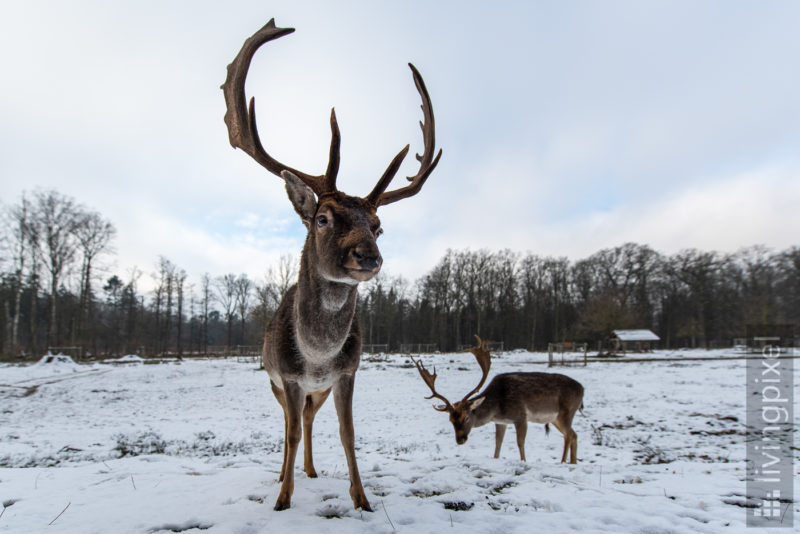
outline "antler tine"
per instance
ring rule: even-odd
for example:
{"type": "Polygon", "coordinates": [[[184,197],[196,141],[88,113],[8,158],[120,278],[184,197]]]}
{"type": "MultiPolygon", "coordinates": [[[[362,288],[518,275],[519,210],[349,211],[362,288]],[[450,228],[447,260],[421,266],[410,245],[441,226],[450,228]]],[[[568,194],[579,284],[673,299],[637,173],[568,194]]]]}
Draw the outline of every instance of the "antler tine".
{"type": "Polygon", "coordinates": [[[430,97],[420,74],[413,64],[409,63],[414,79],[415,84],[422,100],[423,121],[419,121],[422,130],[424,146],[423,155],[417,154],[416,158],[420,163],[420,169],[416,175],[408,177],[409,185],[389,192],[385,191],[398,169],[409,147],[407,147],[397,155],[368,197],[367,200],[377,207],[395,202],[414,195],[421,189],[428,177],[435,168],[442,154],[441,148],[434,159],[433,155],[435,148],[435,122],[430,97]]]}
{"type": "Polygon", "coordinates": [[[466,401],[474,394],[478,392],[486,380],[488,376],[491,364],[491,355],[488,350],[488,345],[487,341],[483,341],[476,333],[475,337],[477,340],[477,346],[470,348],[469,350],[476,358],[482,371],[482,376],[478,385],[463,398],[462,402],[466,401]]]}
{"type": "Polygon", "coordinates": [[[333,109],[330,122],[332,135],[328,166],[325,174],[316,176],[299,171],[280,162],[268,154],[261,144],[256,126],[254,97],[250,99],[249,108],[246,103],[244,89],[246,78],[252,58],[259,47],[265,43],[294,32],[294,28],[277,28],[273,18],[267,24],[245,41],[240,51],[229,66],[225,83],[221,86],[226,102],[226,113],[224,119],[228,129],[230,143],[235,148],[240,148],[270,172],[278,176],[284,171],[290,171],[298,177],[318,195],[337,190],[335,185],[339,164],[340,133],[333,109]]]}
{"type": "Polygon", "coordinates": [[[434,385],[437,375],[434,368],[433,374],[427,371],[420,361],[418,361],[411,357],[420,375],[425,383],[432,390],[432,395],[424,398],[429,399],[437,398],[441,400],[445,403],[444,407],[433,406],[438,411],[445,411],[451,408],[451,403],[443,396],[436,391],[434,385]]]}

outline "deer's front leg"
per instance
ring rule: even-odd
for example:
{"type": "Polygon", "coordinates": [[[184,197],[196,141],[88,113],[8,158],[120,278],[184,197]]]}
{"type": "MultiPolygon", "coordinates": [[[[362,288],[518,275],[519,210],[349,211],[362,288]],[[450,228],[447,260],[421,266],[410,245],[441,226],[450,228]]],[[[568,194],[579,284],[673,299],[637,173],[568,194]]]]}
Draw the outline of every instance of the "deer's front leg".
{"type": "Polygon", "coordinates": [[[354,444],[354,429],[352,413],[352,403],[354,383],[354,375],[342,375],[334,386],[334,400],[339,422],[340,436],[344,450],[348,467],[351,486],[350,492],[355,508],[360,508],[365,511],[372,511],[364,492],[356,460],[354,444]]]}
{"type": "Polygon", "coordinates": [[[276,386],[275,383],[270,380],[270,384],[274,395],[281,406],[284,414],[284,438],[283,461],[279,478],[279,482],[283,481],[286,468],[286,456],[288,448],[287,440],[288,434],[288,418],[286,410],[286,404],[284,391],[276,386]]]}
{"type": "Polygon", "coordinates": [[[496,446],[494,456],[495,459],[499,458],[500,452],[504,437],[506,429],[506,425],[497,423],[495,424],[496,432],[496,446]]]}
{"type": "Polygon", "coordinates": [[[318,477],[313,464],[312,443],[312,431],[314,418],[317,412],[327,398],[331,390],[329,389],[321,392],[317,392],[307,395],[302,415],[303,419],[304,462],[304,469],[309,479],[318,477]]]}
{"type": "Polygon", "coordinates": [[[285,411],[285,426],[286,430],[285,443],[283,477],[281,488],[274,509],[280,511],[290,507],[293,490],[294,469],[295,459],[301,436],[301,416],[304,399],[304,393],[296,383],[284,382],[284,390],[286,406],[285,411]]]}

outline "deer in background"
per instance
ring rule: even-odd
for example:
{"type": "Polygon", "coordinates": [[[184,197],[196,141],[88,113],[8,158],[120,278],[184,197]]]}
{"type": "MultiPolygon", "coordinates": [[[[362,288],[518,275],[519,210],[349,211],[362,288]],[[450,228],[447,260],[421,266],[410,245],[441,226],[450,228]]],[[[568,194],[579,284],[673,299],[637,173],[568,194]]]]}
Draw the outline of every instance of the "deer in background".
{"type": "Polygon", "coordinates": [[[577,435],[572,428],[572,421],[576,411],[582,409],[583,389],[581,384],[565,375],[536,372],[503,373],[495,376],[483,392],[474,397],[486,380],[491,366],[491,357],[486,343],[476,335],[478,345],[470,349],[480,365],[482,376],[477,386],[456,403],[451,403],[435,390],[436,371],[431,375],[419,361],[412,358],[420,375],[433,394],[426,399],[438,398],[445,404],[433,407],[438,411],[447,412],[455,431],[456,441],[459,445],[465,443],[472,428],[479,427],[491,422],[495,422],[496,442],[494,457],[498,459],[507,424],[514,424],[521,461],[526,461],[524,446],[528,422],[544,424],[547,432],[551,423],[564,435],[564,447],[561,462],[566,462],[568,450],[570,454],[570,463],[575,464],[577,457],[577,435]]]}
{"type": "Polygon", "coordinates": [[[289,199],[308,231],[301,257],[298,281],[285,295],[267,328],[262,358],[274,394],[284,411],[285,425],[284,453],[280,479],[282,483],[275,507],[278,511],[290,507],[293,490],[295,460],[300,440],[304,433],[304,470],[308,477],[317,477],[313,463],[311,434],[315,415],[332,391],[350,479],[350,494],[355,507],[371,511],[360,477],[355,455],[352,404],[355,374],[360,362],[362,337],[356,309],[357,285],[374,277],[383,265],[376,241],[382,230],[376,211],[380,207],[417,194],[438,163],[442,150],[435,156],[434,118],[429,96],[419,72],[409,63],[421,99],[424,119],[421,123],[424,146],[423,155],[416,155],[421,167],[405,187],[386,191],[409,149],[408,145],[396,155],[371,192],[365,197],[350,196],[338,190],[336,184],[339,162],[340,134],[334,110],[330,116],[331,140],[327,170],[322,176],[309,175],[280,163],[265,151],[257,134],[254,100],[247,106],[244,93],[245,78],[253,55],[262,44],[294,32],[293,28],[277,28],[273,19],[246,41],[238,55],[228,67],[228,75],[222,87],[227,107],[225,118],[231,145],[244,151],[270,172],[283,178],[289,199]]]}

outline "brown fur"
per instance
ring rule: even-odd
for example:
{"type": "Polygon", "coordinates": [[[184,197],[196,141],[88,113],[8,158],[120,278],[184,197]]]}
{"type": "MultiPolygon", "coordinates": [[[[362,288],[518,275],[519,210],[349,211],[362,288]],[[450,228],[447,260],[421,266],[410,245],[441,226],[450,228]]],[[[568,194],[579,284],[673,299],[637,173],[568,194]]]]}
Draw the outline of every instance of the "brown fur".
{"type": "MultiPolygon", "coordinates": [[[[304,469],[308,477],[316,477],[316,471],[313,464],[311,434],[315,414],[332,391],[339,420],[341,436],[351,480],[351,495],[355,508],[371,510],[362,485],[355,457],[352,415],[352,401],[354,378],[360,362],[361,348],[361,330],[355,310],[358,279],[352,278],[347,263],[353,261],[353,251],[359,248],[377,253],[376,233],[369,229],[380,225],[373,209],[357,214],[358,203],[338,201],[328,197],[316,208],[302,254],[298,282],[285,295],[267,329],[263,353],[264,366],[270,376],[272,389],[284,410],[286,435],[281,476],[282,486],[275,508],[282,509],[289,508],[293,486],[293,468],[300,439],[304,433],[304,469]],[[325,225],[315,224],[315,217],[324,211],[329,222],[325,225]],[[341,279],[347,282],[330,281],[330,278],[341,279]]],[[[371,278],[379,268],[379,264],[373,271],[365,271],[371,278]]]]}
{"type": "Polygon", "coordinates": [[[448,410],[458,444],[465,444],[472,428],[495,422],[496,444],[494,457],[498,459],[507,424],[515,425],[517,442],[521,460],[526,461],[524,446],[528,421],[547,425],[551,423],[564,435],[564,447],[561,462],[566,462],[568,451],[570,463],[577,463],[577,435],[572,428],[572,421],[577,410],[581,409],[584,389],[581,384],[565,375],[538,372],[526,373],[508,373],[497,375],[482,393],[470,399],[454,403],[448,410]]]}

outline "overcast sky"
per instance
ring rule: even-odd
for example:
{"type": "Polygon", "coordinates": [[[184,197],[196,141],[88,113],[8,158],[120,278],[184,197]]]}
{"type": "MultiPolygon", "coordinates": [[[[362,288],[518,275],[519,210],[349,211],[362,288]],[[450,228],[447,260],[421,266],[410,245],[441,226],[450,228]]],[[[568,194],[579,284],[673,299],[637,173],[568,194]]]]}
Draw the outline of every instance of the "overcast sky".
{"type": "MultiPolygon", "coordinates": [[[[297,32],[261,47],[251,67],[246,93],[256,97],[261,137],[269,152],[286,164],[317,175],[327,163],[330,107],[335,106],[343,137],[338,187],[349,194],[366,196],[392,157],[406,144],[421,152],[419,98],[406,63],[413,62],[423,75],[431,96],[443,159],[419,195],[382,208],[384,271],[413,280],[430,269],[448,248],[501,249],[577,258],[633,240],[669,254],[688,247],[729,251],[758,243],[777,248],[800,244],[800,212],[800,3],[792,1],[644,2],[405,2],[135,1],[4,1],[0,8],[0,203],[15,204],[24,190],[55,189],[104,214],[118,229],[116,261],[109,269],[123,276],[133,264],[148,273],[162,254],[196,278],[201,274],[246,273],[256,279],[282,254],[300,255],[305,230],[287,200],[282,182],[228,142],[220,84],[243,41],[270,19],[297,32]]],[[[409,156],[397,178],[416,173],[415,159],[409,156]]]]}

